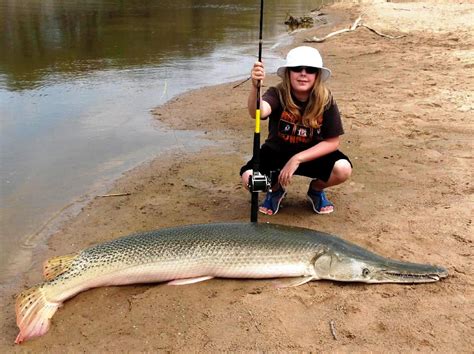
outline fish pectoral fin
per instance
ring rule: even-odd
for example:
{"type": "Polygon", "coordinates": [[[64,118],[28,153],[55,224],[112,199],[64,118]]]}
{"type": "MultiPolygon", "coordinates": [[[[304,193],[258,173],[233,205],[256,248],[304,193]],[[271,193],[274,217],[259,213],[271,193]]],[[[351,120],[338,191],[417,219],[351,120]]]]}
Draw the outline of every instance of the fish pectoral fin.
{"type": "Polygon", "coordinates": [[[316,279],[312,276],[301,276],[303,277],[289,278],[281,278],[273,281],[276,288],[283,288],[294,287],[302,285],[309,282],[314,279],[316,279]]]}
{"type": "Polygon", "coordinates": [[[214,278],[213,276],[203,276],[201,277],[190,278],[178,279],[174,280],[167,283],[167,285],[184,285],[196,283],[208,280],[214,278]]]}

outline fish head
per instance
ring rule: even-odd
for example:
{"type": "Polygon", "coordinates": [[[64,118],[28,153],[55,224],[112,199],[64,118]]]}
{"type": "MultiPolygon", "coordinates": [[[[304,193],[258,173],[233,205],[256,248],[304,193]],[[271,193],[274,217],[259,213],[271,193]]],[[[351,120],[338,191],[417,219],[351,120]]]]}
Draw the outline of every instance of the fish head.
{"type": "Polygon", "coordinates": [[[326,252],[315,259],[314,266],[318,278],[339,281],[373,283],[424,283],[437,281],[448,276],[448,271],[442,267],[425,264],[418,264],[393,260],[373,254],[357,255],[349,255],[342,253],[330,252],[326,252]]]}

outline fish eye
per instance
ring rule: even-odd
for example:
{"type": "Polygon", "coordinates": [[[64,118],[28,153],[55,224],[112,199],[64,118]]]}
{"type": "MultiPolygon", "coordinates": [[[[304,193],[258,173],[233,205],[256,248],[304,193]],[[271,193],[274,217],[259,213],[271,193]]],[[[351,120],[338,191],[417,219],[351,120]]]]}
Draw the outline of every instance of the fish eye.
{"type": "Polygon", "coordinates": [[[362,271],[362,275],[365,277],[366,277],[370,274],[370,270],[368,268],[364,268],[362,271]]]}

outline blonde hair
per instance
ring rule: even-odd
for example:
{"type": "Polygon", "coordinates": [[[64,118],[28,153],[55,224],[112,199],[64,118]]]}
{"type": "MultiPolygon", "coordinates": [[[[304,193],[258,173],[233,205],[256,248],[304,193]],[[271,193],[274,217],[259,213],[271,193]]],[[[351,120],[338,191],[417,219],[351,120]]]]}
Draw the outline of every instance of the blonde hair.
{"type": "Polygon", "coordinates": [[[323,114],[326,108],[330,105],[332,98],[331,92],[329,90],[321,79],[321,72],[318,71],[314,84],[309,96],[309,100],[304,112],[301,115],[299,106],[295,102],[291,94],[291,89],[290,74],[287,68],[284,77],[281,83],[277,85],[280,101],[284,111],[287,111],[305,125],[314,128],[320,128],[323,122],[323,114]]]}

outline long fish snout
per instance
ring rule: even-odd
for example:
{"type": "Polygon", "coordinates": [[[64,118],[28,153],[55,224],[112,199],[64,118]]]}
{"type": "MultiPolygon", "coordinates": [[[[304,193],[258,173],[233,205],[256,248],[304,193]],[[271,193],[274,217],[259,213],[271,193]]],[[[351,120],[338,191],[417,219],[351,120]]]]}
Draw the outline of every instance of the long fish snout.
{"type": "Polygon", "coordinates": [[[375,271],[375,278],[377,280],[372,282],[401,283],[422,283],[435,282],[447,277],[449,272],[443,267],[422,264],[395,262],[396,264],[375,271]]]}
{"type": "Polygon", "coordinates": [[[448,271],[442,267],[425,264],[418,264],[393,260],[375,255],[368,258],[359,258],[338,253],[329,252],[317,258],[314,264],[316,274],[319,279],[325,279],[339,281],[355,282],[374,283],[420,283],[435,282],[448,276],[448,271]]]}

